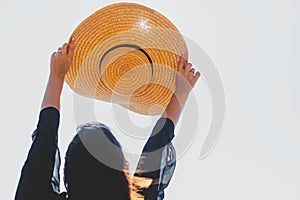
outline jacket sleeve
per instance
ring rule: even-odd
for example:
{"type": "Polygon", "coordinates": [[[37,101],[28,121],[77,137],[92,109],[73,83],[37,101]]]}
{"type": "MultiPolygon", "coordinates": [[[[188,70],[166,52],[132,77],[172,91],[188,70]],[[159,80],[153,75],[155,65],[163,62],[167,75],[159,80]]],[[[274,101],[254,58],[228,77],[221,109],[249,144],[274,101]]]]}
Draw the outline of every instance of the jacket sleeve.
{"type": "Polygon", "coordinates": [[[174,171],[176,163],[176,158],[175,149],[171,142],[174,137],[174,125],[172,121],[168,118],[160,118],[157,122],[153,129],[150,137],[145,145],[136,170],[135,176],[139,177],[150,178],[153,180],[150,186],[141,190],[140,193],[144,196],[145,200],[160,200],[164,198],[164,190],[168,185],[170,181],[174,171]]]}
{"type": "Polygon", "coordinates": [[[59,111],[53,107],[47,107],[40,111],[38,124],[35,130],[32,135],[33,141],[26,160],[21,172],[21,176],[18,185],[15,197],[15,200],[32,200],[49,199],[53,199],[58,194],[53,189],[53,176],[55,163],[55,159],[58,159],[60,162],[60,157],[59,152],[57,147],[58,137],[58,131],[60,115],[59,111]]]}

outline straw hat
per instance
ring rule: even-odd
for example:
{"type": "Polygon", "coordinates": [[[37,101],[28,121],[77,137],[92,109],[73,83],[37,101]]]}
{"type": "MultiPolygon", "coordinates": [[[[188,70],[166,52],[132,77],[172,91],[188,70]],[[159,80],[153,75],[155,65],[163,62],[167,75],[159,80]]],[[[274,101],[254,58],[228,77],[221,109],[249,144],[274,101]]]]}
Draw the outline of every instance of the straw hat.
{"type": "Polygon", "coordinates": [[[65,81],[73,91],[83,96],[110,102],[116,103],[135,112],[146,115],[158,115],[162,113],[168,104],[175,89],[175,81],[177,69],[177,64],[179,57],[183,52],[187,55],[187,47],[182,36],[174,25],[165,17],[156,11],[141,5],[132,3],[116,3],[103,8],[97,11],[83,21],[74,31],[71,36],[76,38],[76,43],[73,60],[69,71],[66,76],[65,81]]]}

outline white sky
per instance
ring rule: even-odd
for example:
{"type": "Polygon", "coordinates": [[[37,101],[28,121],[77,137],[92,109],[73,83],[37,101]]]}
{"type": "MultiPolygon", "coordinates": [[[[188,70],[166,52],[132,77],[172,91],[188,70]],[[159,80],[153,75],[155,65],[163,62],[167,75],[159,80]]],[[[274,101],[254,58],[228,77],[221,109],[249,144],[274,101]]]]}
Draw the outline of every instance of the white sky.
{"type": "MultiPolygon", "coordinates": [[[[299,64],[300,6],[298,0],[229,0],[195,1],[191,0],[177,1],[140,0],[135,2],[152,7],[166,16],[178,27],[181,32],[202,46],[213,60],[222,78],[226,95],[226,119],[222,137],[211,155],[203,160],[197,160],[203,140],[203,130],[207,129],[211,115],[209,94],[201,79],[195,89],[200,110],[200,133],[192,145],[178,161],[175,174],[166,192],[166,199],[196,199],[217,200],[224,199],[263,200],[267,199],[280,200],[284,199],[295,200],[300,199],[299,189],[300,185],[300,144],[299,125],[300,115],[299,64]]],[[[2,160],[0,190],[0,199],[13,199],[21,170],[31,144],[31,134],[36,126],[40,107],[49,71],[49,59],[52,52],[65,42],[79,23],[99,8],[118,1],[55,0],[33,1],[10,0],[0,2],[1,37],[0,84],[2,110],[1,114],[3,143],[0,148],[2,160]]],[[[63,161],[66,148],[74,133],[76,127],[73,117],[73,92],[65,84],[62,96],[62,102],[59,145],[63,161]]],[[[95,101],[95,109],[97,119],[113,127],[113,116],[106,103],[95,101]]],[[[145,126],[151,122],[150,118],[141,119],[138,115],[131,114],[132,119],[139,119],[145,126]]],[[[143,146],[141,141],[135,146],[125,145],[128,149],[137,151],[143,146]]],[[[190,116],[187,112],[182,116],[190,116]]]]}

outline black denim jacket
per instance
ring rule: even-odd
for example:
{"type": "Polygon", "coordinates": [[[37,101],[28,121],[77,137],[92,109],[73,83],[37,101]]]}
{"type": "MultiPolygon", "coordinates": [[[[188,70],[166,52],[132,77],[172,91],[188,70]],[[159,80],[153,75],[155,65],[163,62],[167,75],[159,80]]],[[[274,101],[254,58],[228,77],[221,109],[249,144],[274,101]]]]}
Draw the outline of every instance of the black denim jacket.
{"type": "MultiPolygon", "coordinates": [[[[58,145],[58,131],[60,116],[59,111],[53,107],[47,107],[40,111],[38,124],[36,130],[33,132],[32,137],[33,142],[22,170],[20,180],[17,189],[15,197],[16,200],[51,200],[68,199],[66,192],[60,193],[59,184],[60,186],[60,178],[59,171],[61,160],[58,145]]],[[[160,200],[164,199],[164,190],[168,185],[173,175],[176,164],[176,153],[171,141],[174,137],[174,124],[169,118],[160,118],[157,122],[150,137],[145,146],[139,161],[135,176],[144,177],[148,177],[153,179],[151,186],[141,192],[144,196],[145,200],[160,200]]],[[[105,126],[104,124],[100,123],[97,125],[105,126]]]]}

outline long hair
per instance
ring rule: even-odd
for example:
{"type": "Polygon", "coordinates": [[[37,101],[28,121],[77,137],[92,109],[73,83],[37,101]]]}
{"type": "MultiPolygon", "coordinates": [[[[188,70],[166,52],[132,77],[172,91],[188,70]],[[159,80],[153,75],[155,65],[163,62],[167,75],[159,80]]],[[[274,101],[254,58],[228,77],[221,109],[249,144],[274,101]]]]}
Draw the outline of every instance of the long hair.
{"type": "Polygon", "coordinates": [[[128,181],[128,177],[124,169],[126,169],[126,161],[122,152],[121,146],[109,129],[109,128],[102,124],[93,122],[82,125],[77,128],[77,133],[70,144],[67,151],[65,159],[64,175],[64,179],[69,199],[74,200],[89,200],[98,199],[126,200],[130,199],[130,185],[128,181]]]}

